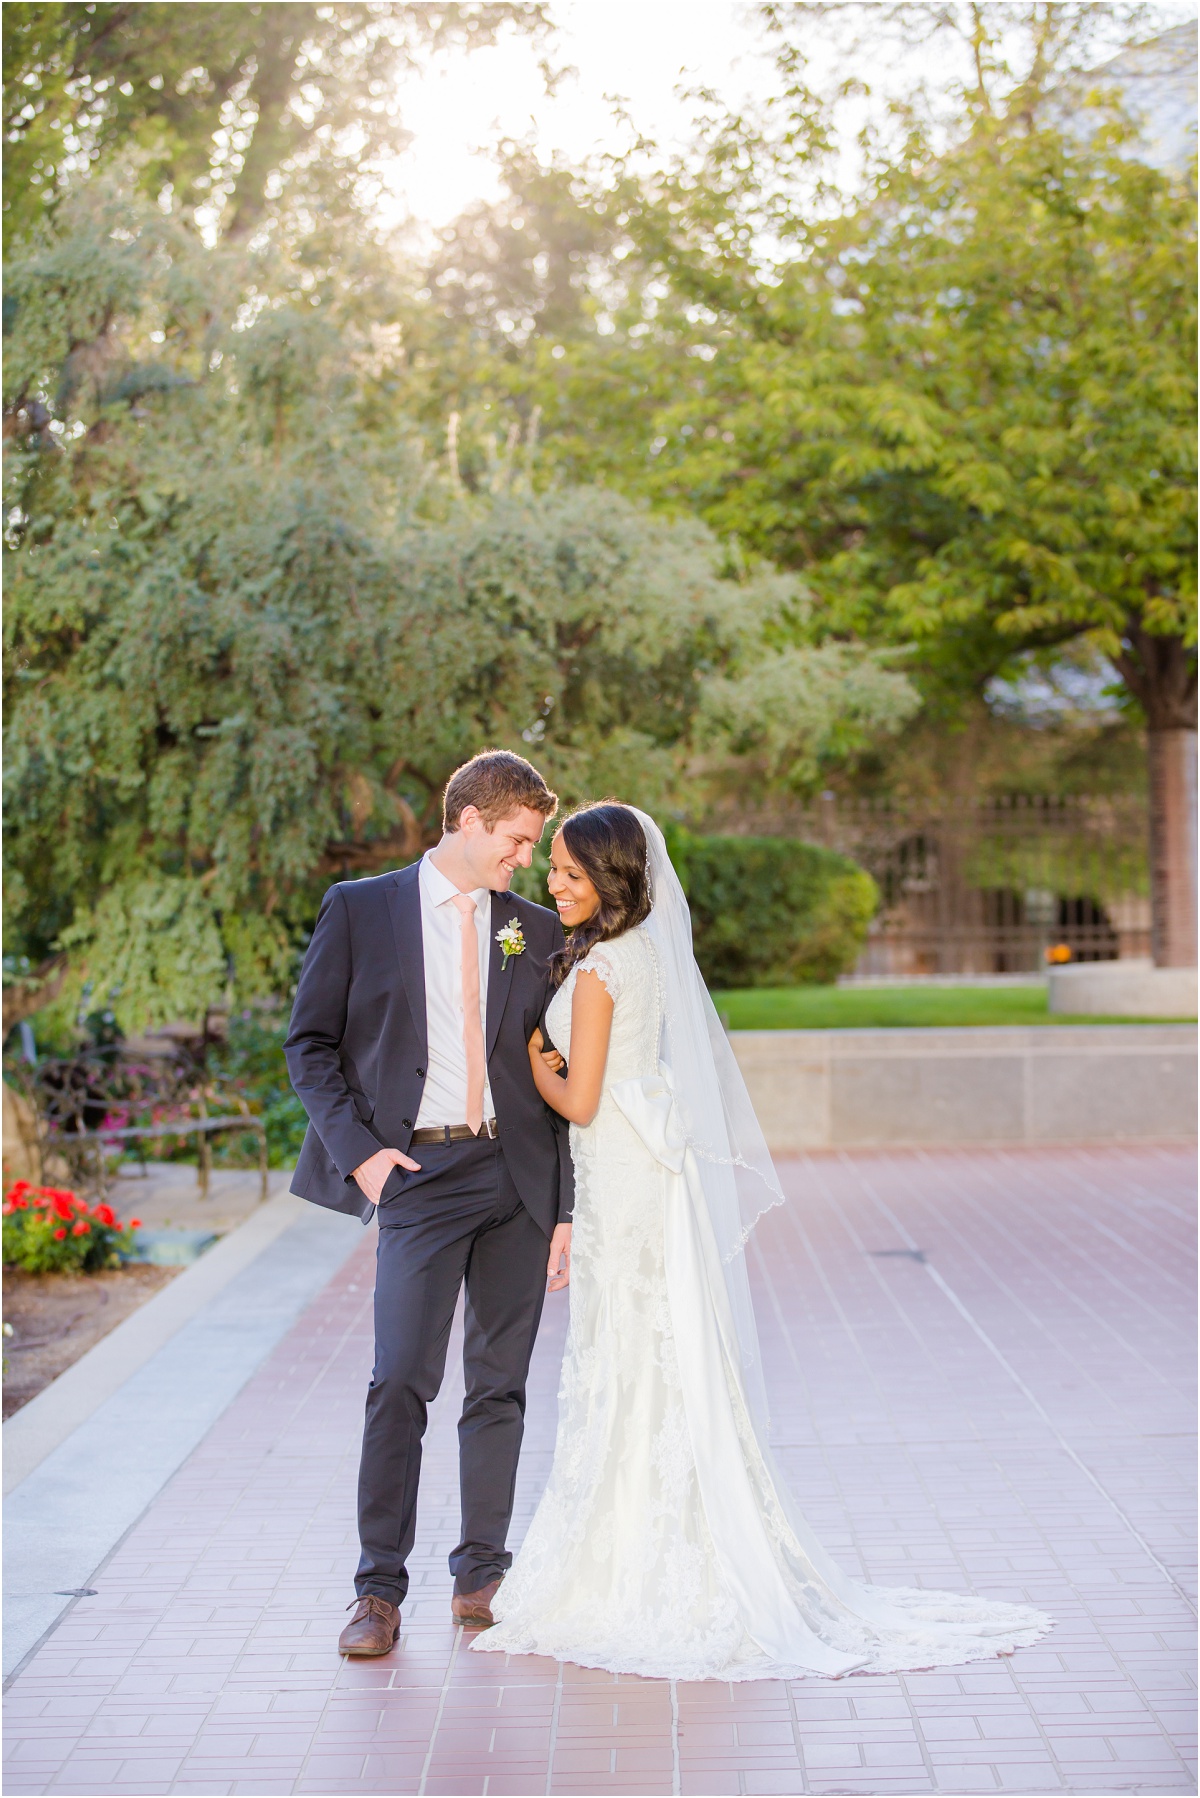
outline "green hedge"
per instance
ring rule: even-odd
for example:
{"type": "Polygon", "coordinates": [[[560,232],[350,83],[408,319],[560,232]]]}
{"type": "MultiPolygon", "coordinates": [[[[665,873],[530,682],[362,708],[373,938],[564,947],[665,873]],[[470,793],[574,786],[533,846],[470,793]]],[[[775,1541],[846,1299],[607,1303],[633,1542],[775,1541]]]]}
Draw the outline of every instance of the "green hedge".
{"type": "Polygon", "coordinates": [[[878,890],[870,875],[846,857],[818,846],[785,838],[694,835],[677,828],[670,833],[669,850],[689,897],[696,958],[710,988],[731,988],[831,983],[855,963],[878,903],[878,890]]]}

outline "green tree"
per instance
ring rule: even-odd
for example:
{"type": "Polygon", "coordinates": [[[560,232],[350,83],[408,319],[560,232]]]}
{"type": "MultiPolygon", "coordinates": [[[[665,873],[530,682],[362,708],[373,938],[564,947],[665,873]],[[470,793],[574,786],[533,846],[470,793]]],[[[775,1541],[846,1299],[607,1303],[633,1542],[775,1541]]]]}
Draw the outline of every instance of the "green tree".
{"type": "MultiPolygon", "coordinates": [[[[531,358],[526,388],[539,404],[547,465],[576,479],[608,478],[670,509],[693,508],[721,534],[802,573],[816,601],[810,629],[837,640],[916,645],[926,693],[977,694],[1031,653],[1084,640],[1111,660],[1147,726],[1154,823],[1156,955],[1169,962],[1194,955],[1189,790],[1195,752],[1195,188],[1183,173],[1149,166],[1112,95],[1075,81],[1099,7],[933,8],[933,23],[965,30],[967,76],[954,117],[931,120],[914,106],[896,108],[883,141],[865,143],[862,190],[840,205],[820,175],[835,138],[827,109],[805,88],[802,61],[786,36],[780,56],[780,100],[770,120],[711,116],[702,161],[639,174],[631,165],[599,185],[597,213],[622,222],[629,271],[612,332],[580,337],[562,377],[531,358]],[[1024,61],[1013,67],[1001,39],[1021,26],[1024,61]]],[[[773,8],[781,26],[848,8],[773,8]]]]}
{"type": "Polygon", "coordinates": [[[540,33],[545,29],[544,6],[486,0],[401,4],[394,0],[340,0],[336,3],[215,4],[93,3],[34,4],[13,0],[4,14],[5,237],[25,229],[93,165],[116,151],[138,150],[143,185],[154,198],[166,192],[188,216],[201,209],[208,225],[245,237],[273,211],[271,192],[292,208],[316,199],[346,211],[380,154],[402,148],[408,139],[392,93],[396,75],[429,52],[450,44],[473,46],[492,42],[505,25],[540,33]]]}
{"type": "Polygon", "coordinates": [[[90,980],[128,1024],[286,985],[289,959],[328,878],[402,863],[438,833],[441,786],[456,763],[489,741],[528,750],[570,799],[615,789],[644,804],[685,808],[734,780],[778,785],[904,720],[916,702],[906,680],[880,657],[805,645],[806,595],[795,578],[737,564],[699,521],[661,519],[611,491],[466,493],[432,469],[392,390],[394,339],[377,334],[388,274],[362,245],[340,280],[306,288],[303,268],[234,248],[207,249],[178,222],[99,182],[62,208],[57,228],[11,262],[6,526],[9,946],[36,974],[13,989],[16,1011],[44,1003],[46,963],[70,954],[69,995],[90,980]]]}
{"type": "Polygon", "coordinates": [[[1194,197],[1185,184],[1132,158],[1120,133],[993,129],[980,122],[966,144],[930,163],[890,170],[868,206],[825,238],[824,253],[790,269],[770,296],[767,327],[715,358],[706,390],[660,413],[665,444],[657,477],[703,491],[708,520],[806,572],[833,625],[878,640],[915,641],[942,679],[979,689],[1020,653],[1088,635],[1111,659],[1147,723],[1155,832],[1156,954],[1167,961],[1194,954],[1187,874],[1187,788],[1196,732],[1194,439],[1195,383],[1194,197]]]}

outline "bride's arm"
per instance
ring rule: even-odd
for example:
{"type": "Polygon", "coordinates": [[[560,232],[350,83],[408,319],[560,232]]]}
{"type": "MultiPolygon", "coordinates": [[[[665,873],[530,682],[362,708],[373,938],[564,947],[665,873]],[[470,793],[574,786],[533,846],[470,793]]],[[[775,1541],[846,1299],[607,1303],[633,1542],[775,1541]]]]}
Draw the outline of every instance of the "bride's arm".
{"type": "Polygon", "coordinates": [[[528,1045],[534,1081],[542,1098],[560,1115],[583,1127],[593,1120],[600,1101],[614,1006],[599,976],[581,969],[576,975],[571,1014],[571,1055],[566,1079],[548,1070],[540,1054],[544,1045],[540,1030],[536,1030],[528,1045]]]}

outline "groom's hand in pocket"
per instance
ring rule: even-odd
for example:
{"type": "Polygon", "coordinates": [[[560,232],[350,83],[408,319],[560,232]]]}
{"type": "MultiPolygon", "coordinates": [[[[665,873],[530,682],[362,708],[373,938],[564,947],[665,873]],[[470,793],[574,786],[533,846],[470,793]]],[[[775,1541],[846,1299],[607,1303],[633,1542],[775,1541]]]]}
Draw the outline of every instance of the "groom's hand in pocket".
{"type": "Polygon", "coordinates": [[[569,1284],[570,1272],[572,1225],[568,1222],[557,1224],[552,1235],[547,1269],[548,1279],[547,1290],[551,1292],[561,1290],[569,1284]]]}
{"type": "Polygon", "coordinates": [[[421,1165],[402,1152],[391,1148],[382,1148],[353,1171],[353,1177],[366,1197],[374,1204],[378,1204],[384,1186],[394,1167],[399,1166],[409,1171],[419,1171],[421,1165]]]}

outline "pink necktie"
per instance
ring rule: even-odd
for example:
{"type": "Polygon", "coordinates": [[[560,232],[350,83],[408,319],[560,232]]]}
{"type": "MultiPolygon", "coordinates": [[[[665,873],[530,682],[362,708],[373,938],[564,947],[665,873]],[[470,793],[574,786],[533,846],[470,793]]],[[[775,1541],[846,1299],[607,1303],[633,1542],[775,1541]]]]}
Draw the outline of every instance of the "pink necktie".
{"type": "Polygon", "coordinates": [[[477,1135],[482,1125],[485,1076],[485,1052],[480,1010],[480,985],[475,902],[468,894],[456,894],[453,901],[460,912],[462,921],[461,964],[463,1007],[463,1032],[467,1071],[467,1123],[477,1135]]]}

